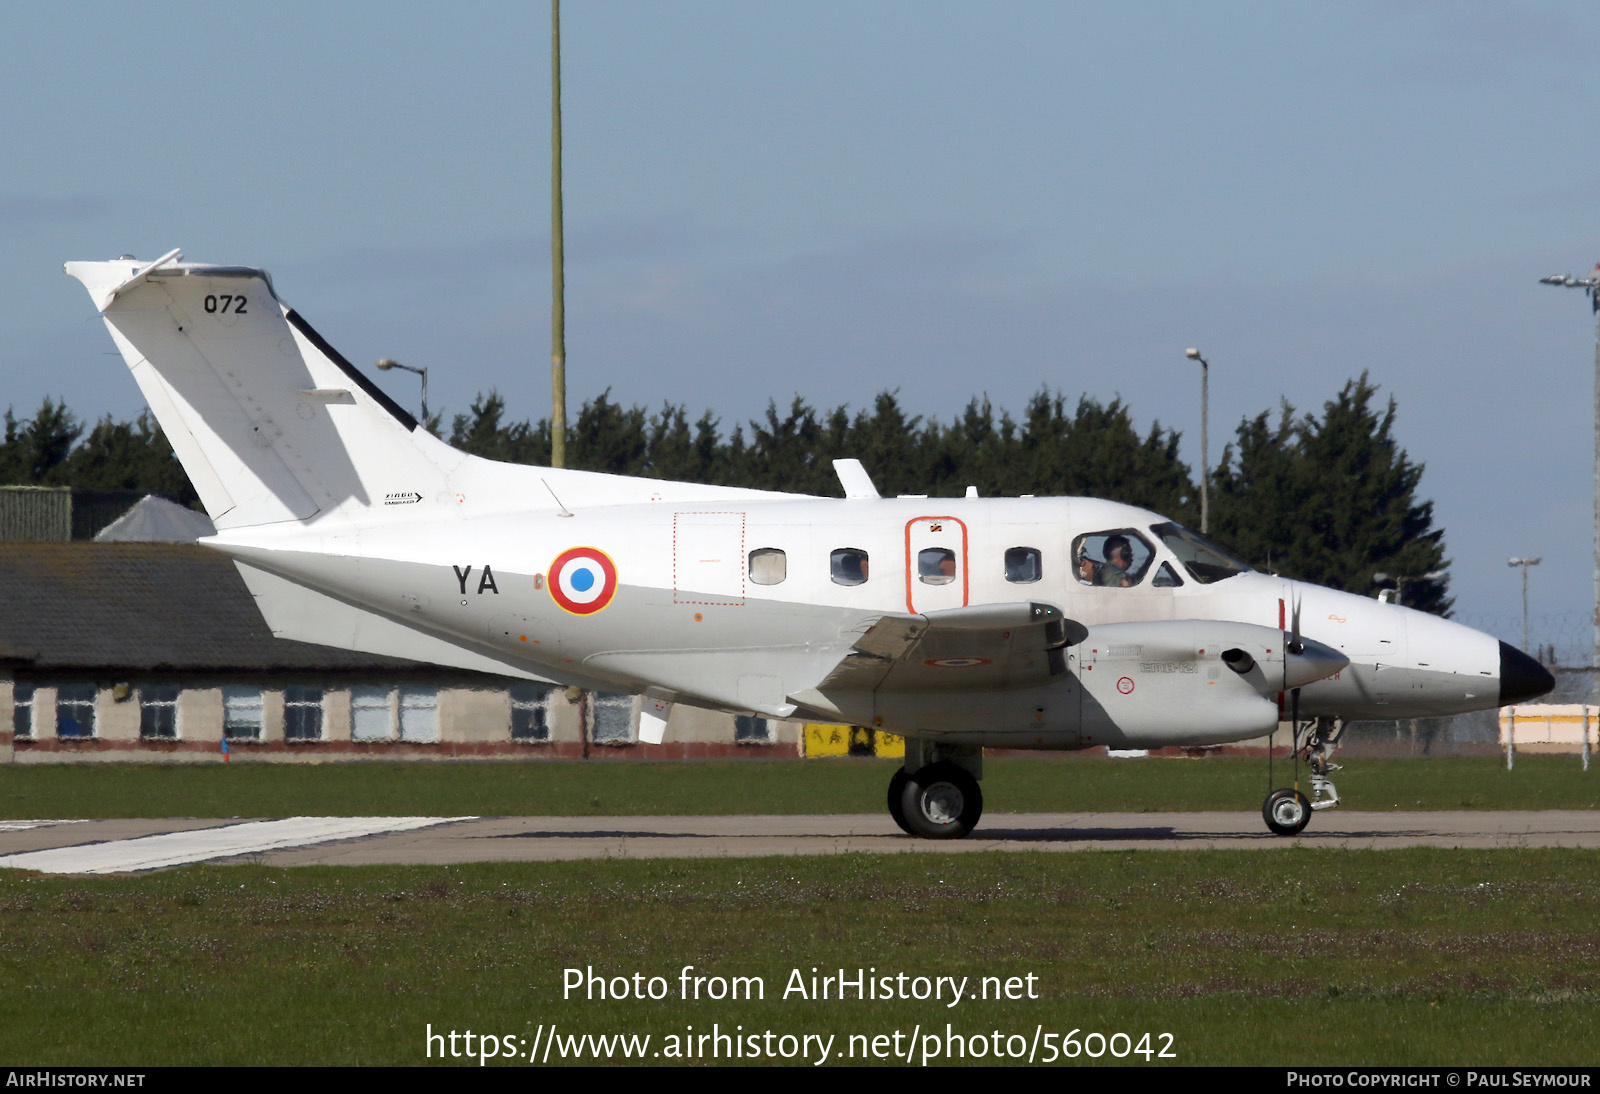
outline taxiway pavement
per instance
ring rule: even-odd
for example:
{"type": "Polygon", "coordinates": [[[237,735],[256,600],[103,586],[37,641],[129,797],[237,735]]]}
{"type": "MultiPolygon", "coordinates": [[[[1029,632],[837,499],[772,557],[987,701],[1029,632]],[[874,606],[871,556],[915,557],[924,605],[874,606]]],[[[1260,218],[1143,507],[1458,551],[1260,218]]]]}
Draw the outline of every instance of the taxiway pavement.
{"type": "Polygon", "coordinates": [[[1000,851],[1275,849],[1293,846],[1378,850],[1420,846],[1460,848],[1600,847],[1600,811],[1490,811],[1368,812],[1338,810],[1316,814],[1307,830],[1294,840],[1271,836],[1256,813],[1103,813],[991,814],[963,841],[924,841],[904,836],[885,815],[293,818],[281,820],[201,819],[0,822],[0,867],[69,874],[149,871],[203,861],[296,865],[450,864],[498,861],[526,862],[610,858],[684,858],[863,853],[943,854],[1000,851]]]}

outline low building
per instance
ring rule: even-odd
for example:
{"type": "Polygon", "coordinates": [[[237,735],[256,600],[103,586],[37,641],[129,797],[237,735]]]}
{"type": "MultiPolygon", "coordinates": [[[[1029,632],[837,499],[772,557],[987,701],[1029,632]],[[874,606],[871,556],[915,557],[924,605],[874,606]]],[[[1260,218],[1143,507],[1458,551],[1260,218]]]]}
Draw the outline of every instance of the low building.
{"type": "Polygon", "coordinates": [[[639,702],[634,696],[587,692],[274,638],[229,558],[200,546],[164,543],[0,542],[0,761],[55,762],[106,760],[274,760],[499,758],[676,758],[797,753],[801,739],[800,724],[674,707],[662,746],[638,742],[639,702]]]}
{"type": "Polygon", "coordinates": [[[1501,709],[1499,714],[1500,746],[1502,752],[1510,746],[1515,752],[1540,753],[1579,753],[1596,748],[1600,725],[1599,708],[1589,705],[1567,704],[1525,704],[1501,709]]]}

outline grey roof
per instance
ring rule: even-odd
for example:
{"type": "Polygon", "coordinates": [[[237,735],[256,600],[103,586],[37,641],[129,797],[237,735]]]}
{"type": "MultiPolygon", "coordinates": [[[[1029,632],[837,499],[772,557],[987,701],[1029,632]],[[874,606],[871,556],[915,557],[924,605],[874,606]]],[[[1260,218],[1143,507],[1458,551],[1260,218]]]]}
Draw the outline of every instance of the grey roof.
{"type": "Polygon", "coordinates": [[[153,494],[145,496],[122,515],[100,530],[93,538],[100,542],[141,542],[192,543],[203,536],[213,535],[217,531],[207,515],[153,494]]]}
{"type": "MultiPolygon", "coordinates": [[[[369,670],[427,675],[441,670],[414,662],[273,638],[230,558],[198,545],[76,542],[72,543],[0,543],[0,660],[27,664],[30,669],[137,671],[338,671],[369,670]]],[[[470,675],[459,670],[443,670],[453,676],[470,675]]]]}

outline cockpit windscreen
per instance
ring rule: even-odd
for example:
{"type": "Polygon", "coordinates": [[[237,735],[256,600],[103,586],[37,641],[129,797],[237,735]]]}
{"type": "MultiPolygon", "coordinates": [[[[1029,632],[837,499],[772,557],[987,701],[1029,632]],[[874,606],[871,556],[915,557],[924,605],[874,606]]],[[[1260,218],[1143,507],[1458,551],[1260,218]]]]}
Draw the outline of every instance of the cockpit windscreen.
{"type": "Polygon", "coordinates": [[[1173,522],[1166,522],[1152,526],[1151,530],[1179,560],[1193,579],[1202,584],[1214,583],[1251,570],[1250,566],[1210,540],[1173,522]]]}

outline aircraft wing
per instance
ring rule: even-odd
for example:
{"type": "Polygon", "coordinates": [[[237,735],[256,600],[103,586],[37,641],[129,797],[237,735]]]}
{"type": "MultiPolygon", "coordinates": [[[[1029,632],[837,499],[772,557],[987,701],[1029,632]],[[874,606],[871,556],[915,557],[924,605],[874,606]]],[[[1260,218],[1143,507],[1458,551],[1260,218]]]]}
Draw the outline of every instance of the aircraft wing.
{"type": "Polygon", "coordinates": [[[1086,638],[1087,629],[1050,604],[1024,602],[1007,604],[969,606],[919,615],[890,613],[872,623],[816,689],[825,695],[834,692],[952,692],[985,691],[1037,686],[1066,671],[1063,649],[1086,638]]]}

